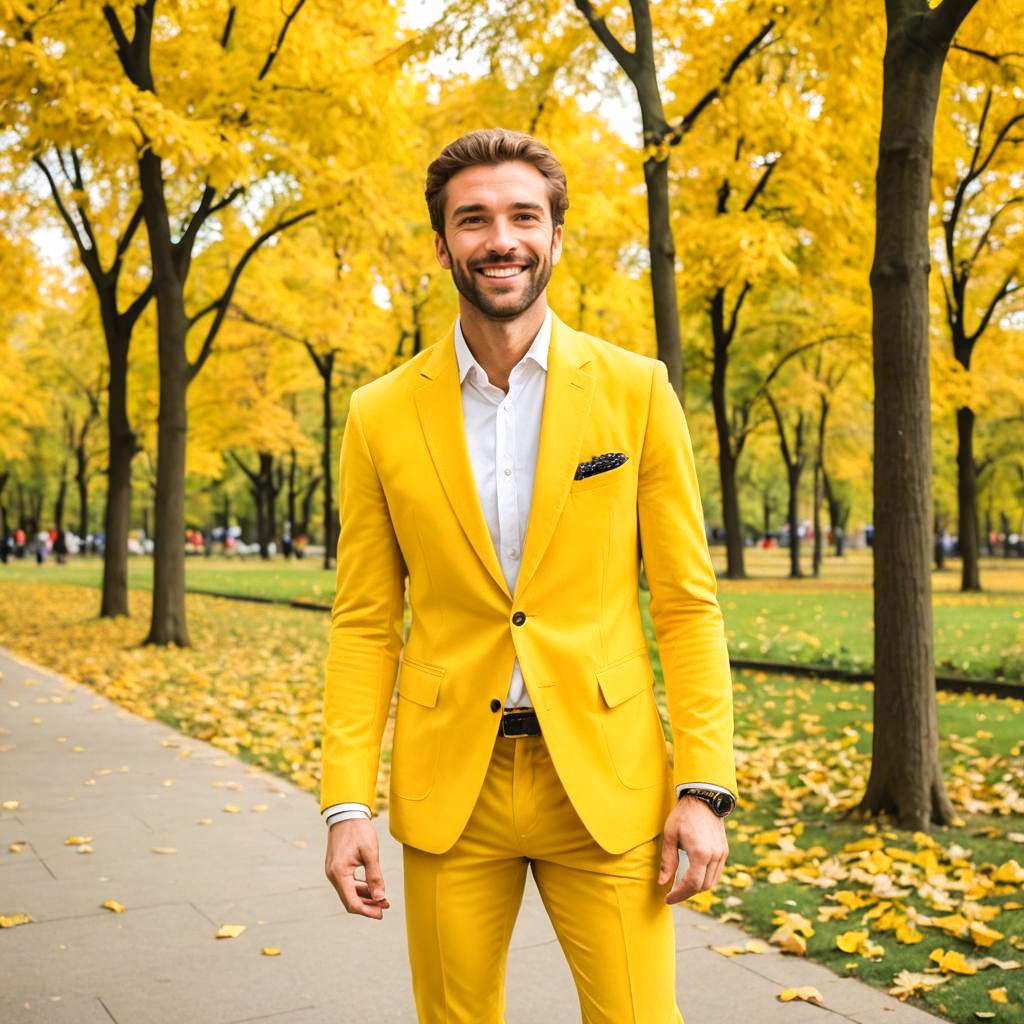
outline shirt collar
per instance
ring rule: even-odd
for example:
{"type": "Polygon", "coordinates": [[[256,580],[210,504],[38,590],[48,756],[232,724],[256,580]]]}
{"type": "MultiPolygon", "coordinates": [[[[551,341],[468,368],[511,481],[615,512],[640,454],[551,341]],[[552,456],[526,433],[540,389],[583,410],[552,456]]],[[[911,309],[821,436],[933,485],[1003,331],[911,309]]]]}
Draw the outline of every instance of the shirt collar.
{"type": "MultiPolygon", "coordinates": [[[[466,342],[461,327],[461,317],[457,317],[455,328],[455,347],[460,383],[464,383],[466,376],[474,366],[479,380],[487,380],[487,374],[473,355],[466,342]]],[[[543,370],[547,371],[548,355],[552,331],[552,313],[548,306],[544,320],[530,347],[522,358],[532,358],[543,370]]]]}

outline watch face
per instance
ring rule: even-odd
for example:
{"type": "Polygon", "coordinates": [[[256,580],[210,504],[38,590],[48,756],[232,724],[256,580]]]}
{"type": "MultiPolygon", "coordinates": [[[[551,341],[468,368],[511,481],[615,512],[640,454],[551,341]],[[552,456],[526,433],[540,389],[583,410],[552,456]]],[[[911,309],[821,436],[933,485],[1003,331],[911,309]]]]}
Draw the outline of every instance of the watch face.
{"type": "Polygon", "coordinates": [[[712,804],[712,810],[720,816],[725,816],[733,809],[735,801],[730,795],[724,794],[716,794],[712,804]]]}

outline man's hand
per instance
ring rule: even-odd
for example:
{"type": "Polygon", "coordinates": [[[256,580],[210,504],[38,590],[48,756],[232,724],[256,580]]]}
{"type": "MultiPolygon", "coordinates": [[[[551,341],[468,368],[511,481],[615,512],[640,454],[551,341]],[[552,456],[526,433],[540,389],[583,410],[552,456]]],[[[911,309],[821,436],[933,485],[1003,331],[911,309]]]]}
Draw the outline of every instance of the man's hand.
{"type": "Polygon", "coordinates": [[[693,797],[683,796],[669,815],[664,829],[661,868],[658,878],[658,885],[664,885],[674,879],[679,863],[679,846],[686,852],[689,862],[688,869],[678,885],[665,896],[666,904],[675,904],[703,891],[713,889],[720,877],[728,855],[728,848],[724,820],[716,815],[705,803],[693,797]]]}
{"type": "Polygon", "coordinates": [[[329,829],[325,870],[348,912],[376,919],[382,919],[383,910],[390,908],[385,895],[384,882],[379,863],[377,834],[368,818],[355,818],[334,823],[329,829]],[[355,871],[360,866],[364,867],[365,880],[356,877],[355,871]]]}

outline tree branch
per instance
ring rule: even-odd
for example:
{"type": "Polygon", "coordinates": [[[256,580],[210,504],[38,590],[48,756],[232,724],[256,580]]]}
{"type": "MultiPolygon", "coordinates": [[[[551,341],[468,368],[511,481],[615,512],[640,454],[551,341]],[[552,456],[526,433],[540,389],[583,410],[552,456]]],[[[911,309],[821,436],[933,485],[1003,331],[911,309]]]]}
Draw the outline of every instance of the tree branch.
{"type": "Polygon", "coordinates": [[[949,47],[959,27],[976,4],[978,0],[941,0],[940,4],[922,16],[925,27],[925,32],[932,42],[943,47],[949,47]]]}
{"type": "Polygon", "coordinates": [[[574,0],[576,7],[584,17],[594,33],[631,80],[635,81],[639,71],[639,60],[636,53],[630,51],[621,44],[608,27],[604,17],[598,17],[590,0],[574,0]]]}
{"type": "Polygon", "coordinates": [[[766,164],[764,171],[755,186],[743,207],[743,212],[748,212],[765,189],[772,174],[781,157],[766,164]]]}
{"type": "Polygon", "coordinates": [[[294,19],[305,4],[306,0],[297,0],[296,4],[287,15],[276,40],[268,55],[262,68],[257,77],[257,81],[261,81],[269,72],[284,42],[287,33],[294,19]]]}
{"type": "Polygon", "coordinates": [[[33,157],[33,161],[43,172],[49,184],[54,202],[61,217],[69,229],[82,261],[94,282],[98,285],[101,272],[98,257],[95,249],[88,249],[85,245],[78,227],[64,203],[57,184],[47,165],[39,156],[33,157]]]}
{"type": "Polygon", "coordinates": [[[1016,268],[1008,273],[1002,284],[993,296],[986,309],[976,330],[966,338],[969,348],[973,348],[977,340],[985,332],[998,305],[1007,297],[1024,287],[1020,285],[1012,286],[1012,282],[1016,272],[1016,268]]]}
{"type": "Polygon", "coordinates": [[[237,9],[235,4],[231,4],[221,37],[220,42],[222,49],[227,49],[235,18],[237,9]]]}
{"type": "Polygon", "coordinates": [[[209,314],[214,312],[214,320],[209,329],[196,358],[188,367],[188,381],[192,380],[202,368],[210,353],[213,342],[225,316],[233,294],[242,273],[248,262],[264,243],[277,234],[313,215],[315,210],[309,209],[279,222],[266,230],[253,241],[238,261],[221,296],[189,318],[187,330],[192,328],[195,324],[209,314]]]}
{"type": "Polygon", "coordinates": [[[720,96],[722,87],[728,84],[745,61],[754,54],[760,44],[775,26],[775,20],[771,18],[738,53],[722,76],[718,84],[704,94],[675,127],[669,130],[664,139],[671,145],[677,145],[692,128],[697,119],[704,109],[720,96]]]}

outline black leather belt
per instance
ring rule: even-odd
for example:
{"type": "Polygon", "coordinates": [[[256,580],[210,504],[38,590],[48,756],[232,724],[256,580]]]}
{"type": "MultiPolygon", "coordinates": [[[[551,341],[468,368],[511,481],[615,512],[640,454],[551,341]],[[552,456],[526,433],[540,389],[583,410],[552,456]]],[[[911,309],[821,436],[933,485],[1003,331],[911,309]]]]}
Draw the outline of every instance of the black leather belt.
{"type": "Polygon", "coordinates": [[[499,734],[506,737],[537,736],[541,735],[540,727],[535,711],[528,709],[509,709],[502,712],[499,734]]]}

